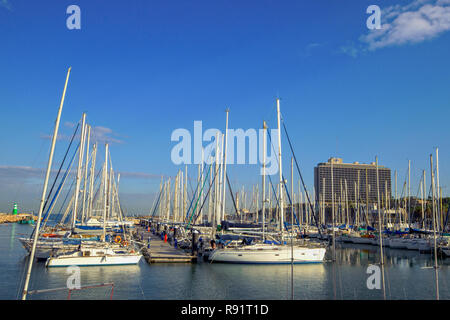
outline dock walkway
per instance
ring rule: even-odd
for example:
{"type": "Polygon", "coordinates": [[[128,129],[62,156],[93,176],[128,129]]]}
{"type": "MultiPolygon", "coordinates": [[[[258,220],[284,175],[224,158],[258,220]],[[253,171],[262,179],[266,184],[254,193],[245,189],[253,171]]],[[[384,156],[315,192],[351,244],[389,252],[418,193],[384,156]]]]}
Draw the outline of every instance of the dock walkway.
{"type": "Polygon", "coordinates": [[[189,263],[196,262],[198,256],[193,256],[188,254],[181,249],[176,248],[169,243],[164,242],[159,236],[155,235],[151,232],[148,232],[145,228],[138,227],[137,232],[137,236],[140,241],[143,237],[144,244],[148,242],[148,238],[150,238],[150,250],[147,246],[142,249],[142,253],[145,259],[149,263],[189,263]]]}

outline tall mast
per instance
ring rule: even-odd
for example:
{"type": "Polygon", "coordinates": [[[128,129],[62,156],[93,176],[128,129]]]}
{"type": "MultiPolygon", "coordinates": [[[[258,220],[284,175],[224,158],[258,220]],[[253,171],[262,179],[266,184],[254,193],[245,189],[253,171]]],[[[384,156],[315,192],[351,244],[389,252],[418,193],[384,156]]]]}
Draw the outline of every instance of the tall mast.
{"type": "Polygon", "coordinates": [[[66,92],[69,77],[71,69],[71,67],[68,68],[67,74],[62,96],[56,120],[55,125],[50,152],[44,184],[42,193],[41,198],[39,211],[38,218],[35,229],[33,243],[31,253],[29,258],[29,262],[25,281],[23,291],[22,300],[26,300],[33,262],[35,256],[35,252],[39,234],[40,223],[41,223],[43,207],[47,190],[48,182],[52,165],[53,157],[60,121],[62,110],[66,92]]]}
{"type": "MultiPolygon", "coordinates": [[[[201,190],[200,186],[202,185],[202,171],[203,153],[203,149],[202,147],[201,160],[202,158],[201,163],[198,164],[198,173],[197,184],[198,182],[197,193],[196,198],[200,199],[201,195],[201,190]]],[[[199,210],[199,206],[196,206],[196,209],[195,216],[199,217],[198,216],[199,210]]],[[[193,224],[197,223],[196,222],[194,219],[193,224]]]]}
{"type": "Polygon", "coordinates": [[[171,180],[170,176],[168,180],[167,191],[167,197],[168,195],[167,202],[167,209],[166,222],[169,222],[170,217],[171,203],[171,193],[170,184],[171,180]]]}
{"type": "Polygon", "coordinates": [[[280,210],[280,229],[281,233],[283,233],[284,219],[284,213],[283,208],[284,204],[283,199],[283,186],[284,184],[282,172],[282,165],[281,144],[281,137],[280,116],[280,101],[277,97],[276,101],[277,103],[277,112],[278,134],[278,143],[279,175],[280,190],[279,194],[280,210]]]}
{"type": "Polygon", "coordinates": [[[350,224],[348,208],[348,190],[347,179],[344,180],[345,190],[345,203],[346,219],[346,223],[348,227],[350,224]]]}
{"type": "Polygon", "coordinates": [[[224,165],[223,182],[222,202],[221,213],[221,220],[225,220],[225,215],[226,195],[226,182],[225,184],[226,179],[227,159],[227,143],[228,123],[229,110],[227,107],[226,112],[226,126],[225,133],[224,152],[223,156],[224,158],[224,162],[223,167],[224,165]]]}
{"type": "Polygon", "coordinates": [[[183,208],[183,215],[182,219],[184,219],[184,215],[186,215],[186,211],[187,197],[187,186],[188,172],[187,165],[185,165],[185,170],[184,185],[183,208]]]}
{"type": "Polygon", "coordinates": [[[218,172],[219,146],[219,134],[217,131],[215,139],[216,140],[215,153],[215,175],[216,175],[215,179],[214,192],[214,209],[212,213],[212,221],[211,225],[212,229],[212,238],[215,238],[216,231],[217,225],[217,220],[216,215],[217,217],[218,205],[217,207],[218,201],[218,179],[217,174],[218,176],[218,172]]]}
{"type": "Polygon", "coordinates": [[[332,203],[332,233],[333,253],[333,261],[337,260],[336,259],[336,255],[335,236],[335,215],[334,196],[334,190],[333,163],[333,157],[331,160],[331,183],[332,203]]]}
{"type": "Polygon", "coordinates": [[[85,125],[86,114],[84,113],[83,112],[82,119],[82,128],[80,140],[79,156],[77,172],[76,180],[76,184],[75,197],[73,210],[72,215],[72,228],[75,228],[76,219],[79,193],[81,178],[81,167],[83,162],[84,150],[85,125]]]}
{"type": "MultiPolygon", "coordinates": [[[[390,200],[388,198],[387,184],[387,180],[385,180],[385,209],[386,209],[388,214],[387,215],[387,223],[389,223],[389,225],[391,221],[390,220],[390,200]]],[[[386,214],[384,216],[386,219],[386,214]]],[[[385,211],[384,211],[385,213],[387,212],[385,211]]],[[[386,223],[385,224],[386,226],[386,223]]]]}
{"type": "Polygon", "coordinates": [[[265,207],[266,199],[265,184],[265,180],[266,170],[265,172],[266,166],[266,131],[267,127],[265,121],[263,121],[263,167],[262,188],[262,234],[263,242],[265,239],[265,207]]]}
{"type": "MultiPolygon", "coordinates": [[[[294,201],[292,201],[291,204],[291,236],[290,234],[291,240],[291,299],[294,300],[294,267],[293,269],[294,261],[293,246],[294,226],[293,211],[294,201]]],[[[293,174],[293,157],[291,157],[291,196],[294,197],[293,194],[294,193],[293,186],[294,175],[293,174]]]]}
{"type": "Polygon", "coordinates": [[[433,161],[432,154],[430,154],[431,179],[432,189],[432,213],[433,227],[434,249],[434,260],[435,264],[434,266],[435,270],[436,292],[436,299],[439,300],[439,290],[438,273],[437,252],[437,246],[436,231],[435,200],[435,189],[434,180],[433,161]]]}
{"type": "MultiPolygon", "coordinates": [[[[209,197],[208,198],[208,213],[207,222],[212,225],[212,221],[213,203],[213,196],[212,192],[213,188],[213,173],[212,173],[208,176],[210,176],[210,188],[211,188],[209,197]]],[[[211,164],[211,169],[212,167],[212,162],[211,164]]]]}
{"type": "Polygon", "coordinates": [[[106,143],[105,146],[105,159],[103,177],[104,181],[104,197],[103,202],[104,200],[103,215],[103,241],[105,241],[106,235],[106,227],[107,207],[107,191],[108,183],[107,185],[108,173],[108,143],[106,143]]]}
{"type": "Polygon", "coordinates": [[[410,201],[411,196],[410,191],[410,160],[408,160],[408,224],[410,229],[411,227],[411,209],[410,205],[411,201],[410,201]]]}
{"type": "Polygon", "coordinates": [[[178,172],[175,179],[174,192],[174,206],[172,219],[172,223],[174,223],[176,221],[178,213],[178,194],[179,176],[179,172],[178,172]]]}
{"type": "Polygon", "coordinates": [[[179,182],[180,194],[180,198],[179,211],[178,218],[177,222],[180,222],[183,216],[183,212],[184,196],[184,175],[182,170],[180,168],[180,177],[179,182]]]}
{"type": "Polygon", "coordinates": [[[91,163],[90,178],[89,196],[88,201],[88,210],[87,212],[88,216],[92,216],[92,211],[93,191],[94,180],[95,170],[95,166],[97,150],[97,143],[95,143],[93,147],[93,151],[91,163]]]}
{"type": "Polygon", "coordinates": [[[218,215],[219,221],[218,219],[217,224],[221,224],[222,218],[221,212],[222,204],[222,200],[221,196],[224,189],[225,184],[224,183],[224,165],[223,161],[224,149],[224,134],[222,134],[220,148],[221,148],[220,153],[220,163],[221,167],[220,168],[220,178],[218,198],[218,215]]]}
{"type": "Polygon", "coordinates": [[[357,207],[357,214],[358,218],[357,221],[357,225],[359,228],[361,218],[360,217],[360,206],[359,202],[360,188],[360,170],[358,170],[358,174],[357,189],[356,197],[357,207]]]}
{"type": "Polygon", "coordinates": [[[424,207],[425,195],[425,170],[423,170],[423,175],[422,182],[420,186],[421,186],[421,190],[422,206],[422,229],[426,228],[425,227],[424,223],[425,221],[424,207]]]}
{"type": "Polygon", "coordinates": [[[369,208],[369,197],[368,180],[368,171],[366,167],[365,174],[365,178],[366,186],[365,184],[366,194],[366,208],[365,212],[366,216],[366,223],[368,227],[369,225],[369,210],[368,212],[369,208]]]}
{"type": "Polygon", "coordinates": [[[159,198],[160,196],[159,207],[159,220],[160,222],[162,218],[163,206],[163,176],[161,176],[160,187],[160,193],[159,198]]]}
{"type": "Polygon", "coordinates": [[[436,192],[437,198],[437,209],[436,213],[437,223],[437,228],[438,234],[441,230],[441,208],[442,210],[440,203],[440,193],[439,174],[439,163],[438,152],[438,148],[436,148],[436,171],[437,193],[436,192]]]}
{"type": "MultiPolygon", "coordinates": [[[[303,216],[302,199],[302,195],[300,179],[298,181],[298,213],[299,223],[301,227],[303,224],[303,216]]],[[[301,230],[300,228],[299,231],[301,230]]],[[[323,212],[322,213],[323,215],[323,212]]]]}
{"type": "MultiPolygon", "coordinates": [[[[324,225],[326,224],[325,217],[326,217],[325,213],[326,207],[325,202],[326,204],[326,193],[325,189],[326,185],[325,184],[326,178],[323,178],[323,182],[322,199],[322,215],[323,213],[322,224],[324,225]]],[[[301,203],[302,201],[301,194],[299,188],[300,198],[301,203]]]]}
{"type": "Polygon", "coordinates": [[[268,200],[269,216],[268,214],[269,221],[271,220],[272,216],[272,205],[271,201],[272,195],[272,190],[273,189],[269,188],[268,196],[268,200]]]}
{"type": "Polygon", "coordinates": [[[256,190],[255,188],[256,192],[256,222],[258,225],[259,221],[259,184],[256,184],[256,190]]]}
{"type": "Polygon", "coordinates": [[[111,156],[109,153],[109,160],[110,166],[108,178],[108,219],[111,219],[113,215],[113,200],[112,186],[112,182],[114,178],[113,173],[111,158],[111,156]]]}
{"type": "Polygon", "coordinates": [[[200,176],[199,193],[199,205],[197,206],[197,210],[198,216],[197,220],[200,220],[200,224],[202,221],[202,216],[200,211],[200,207],[203,202],[203,199],[204,195],[202,186],[204,185],[204,150],[202,147],[201,152],[202,150],[201,155],[200,176]]]}
{"type": "Polygon", "coordinates": [[[119,221],[121,221],[123,230],[124,230],[124,240],[128,242],[125,228],[123,221],[124,221],[124,218],[122,214],[122,211],[119,198],[119,190],[120,176],[120,172],[118,175],[117,182],[117,186],[114,182],[114,186],[117,199],[117,203],[119,212],[118,217],[119,215],[119,221]]]}
{"type": "Polygon", "coordinates": [[[294,203],[294,185],[293,180],[294,182],[293,165],[293,157],[291,157],[291,195],[292,199],[291,204],[291,239],[292,241],[293,232],[293,228],[294,226],[293,221],[294,203]]]}
{"type": "Polygon", "coordinates": [[[398,210],[398,202],[397,195],[398,197],[397,192],[397,172],[396,169],[394,173],[395,179],[395,213],[397,216],[398,212],[397,212],[398,210]]]}
{"type": "Polygon", "coordinates": [[[87,133],[86,154],[85,170],[84,179],[83,193],[82,212],[82,217],[81,221],[84,222],[85,217],[86,199],[87,180],[88,172],[89,153],[90,135],[90,130],[91,128],[88,124],[87,127],[88,130],[87,133]]]}
{"type": "MultiPolygon", "coordinates": [[[[359,219],[358,212],[358,205],[357,198],[358,200],[357,193],[357,183],[355,180],[354,185],[354,193],[355,201],[354,199],[355,208],[355,212],[354,210],[355,216],[354,214],[355,219],[354,219],[356,227],[357,226],[359,226],[358,219],[359,219]]],[[[359,171],[358,172],[359,174],[359,171]]]]}
{"type": "Polygon", "coordinates": [[[382,228],[381,210],[380,201],[379,178],[378,165],[378,157],[376,157],[376,168],[377,188],[377,206],[378,216],[379,234],[380,252],[380,256],[381,260],[380,263],[382,267],[382,273],[383,291],[384,299],[386,299],[385,291],[384,272],[384,260],[383,249],[382,228]]]}

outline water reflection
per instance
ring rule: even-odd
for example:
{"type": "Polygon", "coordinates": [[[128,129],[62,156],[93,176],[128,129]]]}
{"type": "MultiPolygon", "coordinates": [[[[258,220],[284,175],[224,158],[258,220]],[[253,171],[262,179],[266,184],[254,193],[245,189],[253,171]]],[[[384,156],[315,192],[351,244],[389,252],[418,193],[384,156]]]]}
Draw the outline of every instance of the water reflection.
{"type": "MultiPolygon", "coordinates": [[[[253,265],[213,264],[201,262],[194,264],[147,264],[143,259],[139,265],[127,266],[81,267],[81,285],[89,285],[101,283],[114,282],[114,299],[203,299],[207,300],[222,299],[291,299],[291,265],[253,265]]],[[[294,265],[294,299],[383,299],[383,290],[368,290],[367,285],[367,267],[380,261],[379,247],[368,245],[338,244],[335,263],[329,261],[332,250],[328,250],[326,258],[328,262],[322,264],[294,265]]],[[[435,294],[434,270],[432,256],[414,251],[385,248],[385,279],[387,299],[434,299],[435,294]]],[[[21,246],[18,238],[32,231],[28,225],[0,225],[0,299],[17,299],[27,261],[26,252],[21,246]]],[[[44,289],[65,287],[68,276],[65,268],[46,268],[44,263],[38,262],[34,264],[30,289],[44,289]]],[[[439,277],[440,299],[450,299],[448,275],[450,268],[450,259],[439,259],[439,277]]],[[[71,299],[109,299],[110,287],[83,290],[72,293],[71,299]]],[[[29,299],[66,299],[68,291],[31,295],[29,299]]]]}
{"type": "Polygon", "coordinates": [[[13,223],[11,228],[10,237],[10,250],[12,250],[14,245],[15,235],[16,224],[14,223],[13,223]]]}

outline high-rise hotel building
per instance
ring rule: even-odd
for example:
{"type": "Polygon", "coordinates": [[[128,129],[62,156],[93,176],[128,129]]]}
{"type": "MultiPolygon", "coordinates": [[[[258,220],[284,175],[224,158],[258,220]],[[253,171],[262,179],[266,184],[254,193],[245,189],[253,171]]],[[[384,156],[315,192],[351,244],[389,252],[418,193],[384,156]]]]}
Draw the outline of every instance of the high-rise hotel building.
{"type": "MultiPolygon", "coordinates": [[[[338,202],[340,198],[344,201],[345,199],[344,195],[347,195],[347,201],[354,203],[356,198],[359,198],[359,202],[364,204],[367,202],[372,203],[377,201],[377,187],[376,166],[375,162],[368,164],[361,164],[357,162],[351,163],[343,163],[342,158],[331,158],[325,163],[319,163],[314,169],[314,180],[316,199],[321,202],[324,201],[328,204],[332,202],[331,173],[331,167],[333,167],[333,183],[334,187],[335,201],[338,202]]],[[[378,165],[380,200],[391,197],[391,173],[390,169],[383,166],[378,165]]]]}

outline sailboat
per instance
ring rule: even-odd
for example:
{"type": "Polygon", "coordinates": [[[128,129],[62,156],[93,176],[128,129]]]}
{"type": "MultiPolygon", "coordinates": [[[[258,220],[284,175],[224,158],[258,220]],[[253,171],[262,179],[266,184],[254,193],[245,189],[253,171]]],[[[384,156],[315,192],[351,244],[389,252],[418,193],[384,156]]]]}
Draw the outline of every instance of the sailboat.
{"type": "MultiPolygon", "coordinates": [[[[285,245],[283,240],[287,238],[283,229],[284,225],[283,206],[283,182],[281,155],[280,109],[279,99],[277,99],[278,135],[278,148],[280,187],[280,211],[279,220],[280,232],[279,234],[282,241],[278,242],[273,241],[263,241],[262,243],[249,244],[245,240],[239,243],[232,241],[234,247],[230,244],[224,247],[214,249],[210,254],[208,258],[209,262],[236,263],[265,264],[289,264],[322,263],[327,249],[318,244],[317,245],[301,243],[285,245]]],[[[263,130],[263,144],[264,148],[263,155],[263,194],[262,198],[263,204],[263,217],[264,219],[265,198],[265,170],[266,125],[264,121],[263,130]]],[[[264,221],[262,231],[264,240],[264,221]]]]}
{"type": "Polygon", "coordinates": [[[129,251],[125,248],[114,248],[108,245],[103,246],[93,245],[81,245],[80,249],[72,252],[65,252],[49,258],[46,263],[46,267],[55,267],[80,266],[96,266],[119,265],[129,265],[138,264],[142,256],[140,253],[137,253],[132,250],[129,251]]]}
{"type": "Polygon", "coordinates": [[[120,246],[106,242],[106,230],[107,214],[108,208],[107,204],[111,204],[107,187],[112,185],[111,180],[108,185],[108,158],[109,154],[108,149],[108,144],[105,145],[105,161],[103,173],[103,189],[104,193],[103,204],[103,219],[102,242],[86,244],[80,244],[77,250],[71,252],[63,251],[64,252],[58,251],[47,259],[46,267],[81,266],[119,265],[125,265],[136,264],[140,261],[142,254],[135,252],[134,249],[128,247],[128,243],[122,243],[120,246]]]}
{"type": "MultiPolygon", "coordinates": [[[[86,200],[86,192],[83,192],[82,206],[81,210],[82,216],[86,222],[76,222],[77,203],[76,196],[78,195],[83,161],[84,149],[86,146],[86,160],[84,166],[85,173],[83,190],[87,190],[89,154],[90,127],[85,120],[86,114],[83,113],[80,143],[73,154],[72,159],[69,163],[66,172],[51,199],[52,192],[50,191],[44,206],[49,203],[43,218],[35,251],[35,257],[40,260],[48,259],[53,254],[57,251],[62,252],[70,252],[77,249],[81,243],[93,245],[98,242],[103,231],[103,223],[92,217],[94,177],[96,151],[97,149],[97,143],[94,144],[93,150],[90,158],[92,163],[90,177],[89,196],[86,200]],[[51,226],[46,225],[64,186],[66,180],[69,175],[76,154],[80,155],[77,174],[77,187],[67,207],[58,224],[51,226]],[[72,211],[72,217],[70,225],[64,223],[70,211],[72,211]]],[[[122,232],[119,227],[125,225],[121,216],[119,221],[107,221],[107,231],[115,231],[122,232]]],[[[23,247],[29,252],[33,251],[32,250],[34,240],[30,237],[25,237],[19,239],[23,247]]],[[[117,191],[118,190],[114,189],[113,198],[118,202],[115,208],[120,207],[117,191]]],[[[66,152],[67,156],[78,129],[78,125],[66,152]]],[[[55,186],[64,161],[63,161],[51,189],[55,186]]]]}
{"type": "Polygon", "coordinates": [[[290,246],[284,245],[261,243],[262,244],[244,245],[232,248],[215,249],[210,255],[209,258],[210,262],[240,263],[261,264],[288,264],[292,263],[292,259],[294,264],[319,263],[323,262],[326,249],[322,247],[313,248],[313,247],[293,246],[293,255],[290,246]]]}

